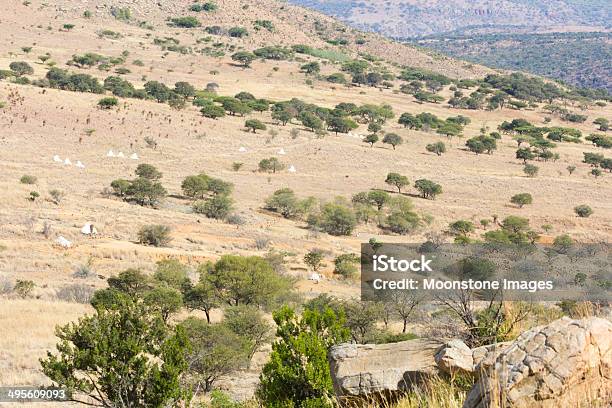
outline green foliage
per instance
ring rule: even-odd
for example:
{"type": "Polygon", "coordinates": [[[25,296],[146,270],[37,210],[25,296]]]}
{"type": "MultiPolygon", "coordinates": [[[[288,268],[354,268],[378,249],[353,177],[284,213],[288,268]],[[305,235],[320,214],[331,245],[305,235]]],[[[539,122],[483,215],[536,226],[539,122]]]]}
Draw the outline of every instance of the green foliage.
{"type": "Polygon", "coordinates": [[[307,212],[312,206],[313,202],[313,198],[307,198],[302,200],[298,199],[293,190],[288,188],[284,188],[275,191],[272,196],[266,199],[265,206],[266,209],[276,212],[289,219],[294,219],[298,218],[307,212]]]}
{"type": "Polygon", "coordinates": [[[207,265],[205,269],[201,270],[201,281],[210,285],[215,291],[215,296],[223,303],[233,306],[241,305],[268,306],[274,305],[281,296],[285,296],[292,288],[292,281],[276,272],[266,260],[260,257],[254,256],[245,257],[232,255],[224,255],[214,264],[207,265]]]}
{"type": "Polygon", "coordinates": [[[267,159],[263,159],[259,162],[258,167],[259,171],[264,172],[268,172],[275,173],[278,171],[282,170],[284,168],[284,164],[279,160],[275,157],[272,157],[267,159]]]}
{"type": "Polygon", "coordinates": [[[224,108],[220,106],[214,105],[211,103],[202,107],[200,111],[203,116],[209,118],[213,119],[217,119],[225,116],[225,110],[224,108]]]}
{"type": "Polygon", "coordinates": [[[34,71],[32,67],[26,62],[22,61],[14,61],[9,64],[9,69],[17,76],[30,75],[34,73],[34,71]]]}
{"type": "Polygon", "coordinates": [[[267,128],[265,124],[264,123],[257,119],[247,119],[245,123],[245,127],[250,130],[254,133],[256,133],[256,130],[266,130],[267,128]]]}
{"type": "Polygon", "coordinates": [[[340,275],[345,278],[351,278],[358,274],[358,267],[360,260],[358,256],[354,254],[348,253],[337,256],[334,260],[334,274],[340,275]]]}
{"type": "Polygon", "coordinates": [[[17,281],[16,279],[15,285],[13,289],[17,295],[24,299],[30,296],[35,286],[36,286],[34,282],[30,280],[22,280],[18,279],[17,281]]]}
{"type": "Polygon", "coordinates": [[[397,188],[399,193],[401,194],[401,189],[406,186],[410,184],[410,183],[407,177],[399,174],[400,173],[395,173],[393,172],[388,174],[385,180],[386,183],[393,186],[397,188]]]}
{"type": "Polygon", "coordinates": [[[400,196],[393,199],[390,204],[390,213],[387,217],[386,222],[388,229],[397,234],[406,234],[414,232],[420,226],[420,220],[417,214],[413,210],[413,206],[411,200],[402,196],[400,196]]]}
{"type": "Polygon", "coordinates": [[[71,74],[64,70],[53,67],[47,73],[45,77],[50,87],[65,90],[76,91],[80,92],[103,93],[104,89],[97,79],[87,74],[71,74]]]}
{"type": "Polygon", "coordinates": [[[189,373],[188,380],[194,388],[199,387],[206,392],[211,391],[214,384],[221,376],[230,374],[246,365],[248,361],[248,344],[245,338],[235,333],[224,323],[211,324],[204,320],[193,317],[189,317],[179,325],[184,330],[191,344],[191,349],[187,356],[189,363],[189,373]]]}
{"type": "Polygon", "coordinates": [[[97,105],[102,109],[110,109],[118,105],[118,99],[114,97],[106,97],[99,100],[97,105]]]}
{"type": "Polygon", "coordinates": [[[187,337],[181,328],[170,328],[156,311],[137,301],[123,297],[121,306],[109,309],[97,307],[93,315],[81,317],[77,323],[71,323],[55,329],[60,342],[57,346],[57,354],[48,351],[46,359],[41,359],[43,373],[56,385],[70,390],[77,401],[87,401],[87,397],[109,406],[124,405],[168,406],[190,401],[189,393],[182,388],[180,380],[187,367],[185,354],[189,347],[187,337]]]}
{"type": "Polygon", "coordinates": [[[231,37],[238,38],[242,38],[248,36],[248,31],[246,28],[242,27],[233,27],[228,30],[228,35],[231,37]]]}
{"type": "Polygon", "coordinates": [[[329,347],[347,340],[349,334],[344,325],[344,317],[327,308],[322,311],[306,309],[301,317],[297,316],[293,310],[284,306],[273,315],[278,328],[276,333],[278,340],[273,343],[270,359],[263,369],[260,378],[260,385],[257,394],[266,407],[274,408],[291,407],[299,408],[332,407],[333,387],[327,357],[329,347]]]}
{"type": "Polygon", "coordinates": [[[523,168],[523,172],[529,177],[535,177],[537,174],[539,170],[540,169],[536,166],[531,164],[525,164],[523,168]]]}
{"type": "Polygon", "coordinates": [[[466,140],[466,145],[469,150],[477,154],[485,153],[491,154],[497,147],[496,139],[488,136],[481,135],[470,139],[466,140]]]}
{"type": "Polygon", "coordinates": [[[309,225],[316,227],[329,234],[335,236],[350,235],[355,227],[357,222],[356,217],[352,209],[342,203],[326,203],[321,209],[320,213],[316,215],[312,214],[308,221],[309,225]]]}
{"type": "Polygon", "coordinates": [[[155,224],[151,225],[146,225],[140,228],[138,232],[138,239],[141,244],[154,246],[159,247],[165,246],[171,241],[170,232],[171,231],[169,227],[164,225],[155,224]]]}
{"type": "Polygon", "coordinates": [[[250,52],[246,51],[240,51],[235,53],[231,55],[232,60],[237,62],[243,65],[244,68],[250,67],[251,63],[256,59],[256,55],[250,52]]]}
{"type": "Polygon", "coordinates": [[[435,142],[437,143],[427,144],[425,149],[429,152],[435,153],[436,155],[440,156],[444,153],[446,152],[446,147],[444,143],[442,142],[435,142]]]}
{"type": "Polygon", "coordinates": [[[379,141],[379,136],[373,133],[366,136],[363,140],[364,143],[369,143],[371,148],[373,145],[379,141]]]}
{"type": "Polygon", "coordinates": [[[424,179],[420,179],[415,182],[414,187],[418,190],[423,198],[430,199],[435,199],[437,195],[442,194],[442,187],[438,184],[430,180],[424,179]]]}
{"type": "Polygon", "coordinates": [[[291,49],[278,46],[266,46],[253,51],[253,54],[258,57],[270,60],[275,60],[277,61],[286,60],[292,57],[293,53],[291,49]]]}
{"type": "Polygon", "coordinates": [[[579,205],[574,208],[574,212],[580,217],[583,218],[587,218],[594,213],[590,206],[586,205],[579,205]]]}
{"type": "Polygon", "coordinates": [[[470,233],[474,232],[475,228],[474,224],[470,221],[464,220],[459,220],[454,222],[449,225],[449,229],[452,234],[458,236],[465,236],[470,233]]]}
{"type": "Polygon", "coordinates": [[[343,84],[347,83],[347,81],[345,75],[341,73],[334,73],[327,76],[326,79],[329,82],[339,84],[343,84]]]}
{"type": "Polygon", "coordinates": [[[532,195],[528,193],[520,193],[511,197],[511,203],[518,205],[520,209],[521,208],[525,205],[530,204],[532,204],[533,200],[532,195]]]}
{"type": "Polygon", "coordinates": [[[218,8],[217,4],[211,1],[207,1],[209,2],[201,3],[195,3],[191,5],[190,9],[191,11],[200,12],[204,11],[207,12],[213,12],[217,10],[218,8]]]}
{"type": "Polygon", "coordinates": [[[28,175],[23,175],[20,179],[20,183],[29,185],[36,184],[37,180],[38,179],[34,176],[28,175]]]}
{"type": "Polygon", "coordinates": [[[323,251],[319,249],[313,249],[306,253],[304,257],[304,261],[314,272],[318,272],[321,267],[325,266],[323,262],[324,256],[323,251]]]}
{"type": "Polygon", "coordinates": [[[192,16],[186,16],[182,17],[178,17],[172,18],[170,20],[171,24],[176,27],[187,28],[191,28],[200,27],[201,25],[200,21],[196,18],[192,16]]]}
{"type": "Polygon", "coordinates": [[[233,201],[228,195],[216,195],[207,200],[198,200],[192,206],[194,213],[205,215],[207,218],[218,219],[222,220],[227,218],[232,210],[233,201]]]}
{"type": "Polygon", "coordinates": [[[382,142],[386,144],[388,144],[392,145],[393,149],[394,151],[396,147],[396,146],[400,145],[404,142],[403,141],[402,137],[394,133],[387,133],[383,138],[382,142]]]}
{"type": "Polygon", "coordinates": [[[244,338],[247,343],[247,355],[249,362],[255,353],[263,346],[268,343],[273,339],[271,326],[266,320],[262,312],[257,307],[251,306],[241,305],[227,308],[224,313],[225,317],[224,322],[231,331],[244,338]]]}

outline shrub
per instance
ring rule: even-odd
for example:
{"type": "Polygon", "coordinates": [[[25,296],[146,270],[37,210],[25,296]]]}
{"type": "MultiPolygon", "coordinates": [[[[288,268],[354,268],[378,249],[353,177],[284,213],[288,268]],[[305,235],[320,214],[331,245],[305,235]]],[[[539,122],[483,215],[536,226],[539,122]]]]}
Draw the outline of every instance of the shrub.
{"type": "Polygon", "coordinates": [[[140,243],[145,245],[149,245],[157,247],[165,246],[171,241],[170,232],[171,231],[169,227],[164,225],[148,225],[141,227],[138,233],[138,238],[140,243]]]}
{"type": "Polygon", "coordinates": [[[255,60],[256,56],[252,53],[247,51],[240,51],[235,53],[231,56],[232,60],[237,62],[241,64],[246,68],[246,67],[250,67],[251,63],[255,60]]]}
{"type": "Polygon", "coordinates": [[[574,208],[574,212],[580,217],[583,218],[587,218],[594,213],[590,206],[586,205],[579,205],[574,208]]]}
{"type": "Polygon", "coordinates": [[[406,186],[410,184],[410,183],[407,177],[399,174],[400,173],[395,173],[393,172],[388,174],[385,180],[386,183],[390,185],[394,186],[398,189],[398,193],[402,194],[401,193],[401,189],[406,186]]]}
{"type": "Polygon", "coordinates": [[[242,27],[233,27],[228,30],[228,35],[231,37],[238,38],[242,38],[248,36],[248,31],[246,28],[242,27]]]}
{"type": "Polygon", "coordinates": [[[424,179],[420,179],[415,182],[414,186],[420,193],[423,198],[431,199],[435,199],[436,196],[442,193],[442,187],[438,184],[430,180],[424,179]]]}
{"type": "Polygon", "coordinates": [[[32,67],[26,62],[22,61],[14,61],[9,64],[9,69],[17,76],[30,75],[34,73],[34,71],[32,67]]]}
{"type": "Polygon", "coordinates": [[[29,297],[31,293],[35,286],[34,282],[30,280],[16,280],[16,282],[13,289],[20,297],[25,298],[29,297]]]}
{"type": "Polygon", "coordinates": [[[358,256],[354,254],[344,254],[337,256],[334,260],[334,274],[338,274],[345,278],[351,278],[355,276],[359,271],[358,267],[360,260],[358,256]]]}
{"type": "Polygon", "coordinates": [[[434,153],[439,156],[446,152],[446,147],[444,143],[442,142],[437,142],[435,143],[426,145],[426,151],[434,153]]]}
{"type": "Polygon", "coordinates": [[[200,111],[203,116],[208,118],[215,119],[226,116],[225,115],[225,110],[224,108],[220,106],[214,105],[212,103],[203,107],[200,111]]]}
{"type": "Polygon", "coordinates": [[[521,208],[525,205],[530,204],[532,204],[533,200],[532,195],[528,193],[520,193],[511,197],[511,203],[518,205],[520,209],[521,208]]]}
{"type": "Polygon", "coordinates": [[[192,16],[187,16],[183,17],[179,17],[173,18],[170,20],[172,24],[173,25],[177,27],[186,28],[191,28],[200,27],[201,25],[200,21],[196,18],[192,16]]]}
{"type": "Polygon", "coordinates": [[[267,127],[264,123],[257,119],[247,119],[245,123],[245,127],[250,130],[254,133],[256,133],[256,130],[266,130],[267,127]]]}
{"type": "Polygon", "coordinates": [[[401,144],[403,143],[403,139],[398,135],[394,133],[387,133],[384,137],[382,141],[384,144],[388,144],[392,145],[393,149],[394,151],[396,147],[396,146],[401,144]]]}
{"type": "Polygon", "coordinates": [[[327,351],[331,346],[348,340],[350,334],[344,325],[345,319],[343,313],[336,314],[329,306],[322,310],[306,309],[300,318],[290,307],[285,306],[273,314],[277,327],[277,340],[272,346],[272,351],[269,361],[264,367],[260,376],[260,386],[256,394],[266,406],[307,407],[327,408],[333,405],[327,400],[334,391],[327,358],[327,351]]]}
{"type": "Polygon", "coordinates": [[[275,173],[280,170],[284,169],[284,164],[281,162],[275,157],[271,157],[271,158],[261,160],[258,165],[259,171],[264,172],[270,172],[275,173]]]}
{"type": "Polygon", "coordinates": [[[37,180],[38,179],[34,176],[28,175],[23,175],[20,179],[20,183],[29,185],[36,184],[37,180]]]}
{"type": "Polygon", "coordinates": [[[539,170],[539,169],[537,166],[529,164],[525,164],[523,170],[524,173],[529,177],[535,177],[537,174],[539,170]]]}
{"type": "Polygon", "coordinates": [[[356,225],[356,218],[354,212],[349,208],[341,204],[329,203],[323,206],[319,219],[318,226],[328,234],[338,236],[351,234],[356,225]]]}
{"type": "Polygon", "coordinates": [[[232,202],[231,198],[225,195],[217,195],[207,200],[202,200],[196,201],[193,205],[193,211],[196,213],[205,215],[207,218],[220,219],[224,219],[228,216],[232,209],[232,202]]]}
{"type": "Polygon", "coordinates": [[[113,107],[118,105],[118,99],[114,97],[107,97],[100,99],[98,102],[98,106],[102,109],[110,109],[113,107]]]}

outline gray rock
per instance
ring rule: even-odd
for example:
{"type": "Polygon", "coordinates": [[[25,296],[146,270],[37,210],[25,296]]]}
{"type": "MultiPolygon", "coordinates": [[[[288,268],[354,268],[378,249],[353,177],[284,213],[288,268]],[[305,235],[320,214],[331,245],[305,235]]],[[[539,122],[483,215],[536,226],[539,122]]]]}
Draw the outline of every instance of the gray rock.
{"type": "Polygon", "coordinates": [[[491,365],[486,361],[488,353],[478,362],[484,370],[464,402],[463,408],[485,408],[495,404],[513,407],[548,407],[577,406],[598,395],[608,397],[612,395],[612,323],[607,320],[594,317],[581,320],[573,320],[565,317],[547,325],[534,328],[522,334],[508,347],[499,353],[491,365]]]}
{"type": "Polygon", "coordinates": [[[417,339],[402,342],[387,344],[368,344],[364,345],[356,344],[343,344],[332,347],[330,351],[330,368],[336,394],[341,397],[369,396],[373,394],[384,393],[392,393],[408,389],[434,374],[438,374],[439,370],[433,357],[442,345],[441,341],[425,339],[417,339]]]}
{"type": "Polygon", "coordinates": [[[436,363],[441,370],[449,374],[462,373],[472,373],[474,370],[473,352],[462,340],[454,339],[444,344],[436,353],[434,357],[436,363]]]}

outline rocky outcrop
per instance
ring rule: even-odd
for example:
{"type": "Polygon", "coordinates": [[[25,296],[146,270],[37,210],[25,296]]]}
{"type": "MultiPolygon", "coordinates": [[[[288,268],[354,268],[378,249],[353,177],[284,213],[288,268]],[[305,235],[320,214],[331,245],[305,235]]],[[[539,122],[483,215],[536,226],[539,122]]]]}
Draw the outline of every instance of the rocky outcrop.
{"type": "Polygon", "coordinates": [[[350,397],[367,396],[379,393],[390,394],[408,389],[413,385],[419,383],[428,377],[439,372],[434,359],[435,354],[443,344],[441,341],[422,339],[412,340],[389,344],[343,344],[332,347],[330,351],[330,368],[336,394],[341,397],[350,397]]]}
{"type": "Polygon", "coordinates": [[[507,348],[499,353],[491,365],[485,363],[486,358],[479,363],[485,370],[470,392],[463,406],[465,408],[485,408],[495,404],[514,407],[548,407],[577,406],[586,398],[595,398],[597,394],[612,397],[612,322],[599,318],[576,320],[563,318],[545,326],[537,327],[522,334],[507,348]]]}
{"type": "Polygon", "coordinates": [[[474,367],[474,372],[479,373],[486,369],[494,364],[498,356],[513,343],[511,342],[501,342],[478,347],[473,349],[472,350],[472,355],[474,367]]]}
{"type": "Polygon", "coordinates": [[[444,344],[436,353],[434,357],[437,365],[441,370],[449,374],[462,373],[472,373],[474,369],[474,363],[471,349],[462,341],[458,339],[454,339],[444,344]]]}

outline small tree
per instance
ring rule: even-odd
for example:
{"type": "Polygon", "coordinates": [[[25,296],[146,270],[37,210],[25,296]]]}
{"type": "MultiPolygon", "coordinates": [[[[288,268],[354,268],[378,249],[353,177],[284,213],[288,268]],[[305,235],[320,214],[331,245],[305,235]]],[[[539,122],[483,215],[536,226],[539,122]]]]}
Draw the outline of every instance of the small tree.
{"type": "Polygon", "coordinates": [[[212,104],[208,104],[201,108],[200,113],[205,117],[213,119],[217,119],[225,116],[225,110],[223,107],[215,105],[211,103],[212,104]]]}
{"type": "Polygon", "coordinates": [[[452,234],[458,236],[466,236],[470,233],[474,232],[475,228],[474,224],[470,221],[464,220],[459,220],[454,222],[449,225],[449,229],[452,234]]]}
{"type": "Polygon", "coordinates": [[[427,144],[426,149],[429,153],[430,152],[434,153],[439,156],[446,152],[446,147],[444,143],[442,142],[438,142],[431,144],[427,144]]]}
{"type": "Polygon", "coordinates": [[[530,148],[519,148],[516,152],[516,158],[524,161],[522,162],[526,165],[528,160],[533,160],[536,156],[531,150],[530,148]]]}
{"type": "Polygon", "coordinates": [[[574,208],[574,212],[580,217],[583,218],[587,218],[594,213],[590,206],[586,205],[579,205],[574,208]]]}
{"type": "Polygon", "coordinates": [[[278,171],[282,170],[284,168],[284,164],[279,160],[275,157],[271,157],[271,158],[261,160],[258,165],[259,171],[264,172],[270,172],[275,173],[278,171]]]}
{"type": "Polygon", "coordinates": [[[525,164],[523,170],[525,174],[529,177],[535,177],[537,174],[539,170],[539,169],[537,166],[529,164],[525,164]]]}
{"type": "Polygon", "coordinates": [[[248,68],[251,64],[256,58],[255,54],[252,53],[247,51],[240,51],[235,53],[231,56],[232,60],[237,62],[241,64],[244,68],[248,68]]]}
{"type": "Polygon", "coordinates": [[[118,105],[118,99],[114,97],[107,97],[100,99],[98,102],[98,106],[102,109],[110,109],[118,105]]]}
{"type": "Polygon", "coordinates": [[[398,193],[401,194],[401,189],[406,186],[410,184],[410,183],[407,177],[399,174],[400,173],[393,173],[393,172],[388,174],[385,180],[386,183],[390,185],[394,186],[398,189],[398,193]]]}
{"type": "Polygon", "coordinates": [[[254,354],[263,346],[268,343],[273,339],[272,334],[272,327],[264,318],[263,313],[257,307],[240,305],[225,309],[225,319],[224,323],[229,327],[231,331],[245,339],[247,343],[247,358],[250,363],[254,354]]]}
{"type": "Polygon", "coordinates": [[[135,174],[139,177],[144,178],[148,180],[155,181],[161,179],[162,173],[157,170],[157,168],[152,165],[148,164],[139,164],[135,170],[135,174]]]}
{"type": "Polygon", "coordinates": [[[14,61],[9,64],[9,69],[14,72],[16,76],[30,75],[34,73],[34,71],[32,67],[26,62],[22,61],[14,61]]]}
{"type": "Polygon", "coordinates": [[[392,145],[393,149],[394,151],[396,147],[396,146],[401,144],[404,142],[403,141],[402,137],[394,133],[387,133],[384,137],[382,142],[386,144],[388,144],[392,145]]]}
{"type": "Polygon", "coordinates": [[[189,317],[179,325],[184,329],[191,344],[191,349],[186,357],[189,362],[189,374],[186,379],[196,388],[200,387],[206,392],[211,391],[214,384],[221,376],[227,375],[245,366],[248,361],[248,344],[245,338],[235,333],[225,323],[211,324],[202,319],[189,317]]]}
{"type": "Polygon", "coordinates": [[[216,195],[207,200],[200,200],[195,202],[192,207],[194,212],[198,214],[202,214],[209,218],[223,220],[227,218],[232,210],[232,199],[226,195],[216,195]]]}
{"type": "Polygon", "coordinates": [[[278,407],[313,407],[324,408],[333,407],[330,401],[333,394],[333,385],[328,362],[327,351],[331,346],[348,340],[350,334],[344,325],[345,321],[343,314],[338,315],[328,306],[322,311],[306,309],[301,317],[297,316],[293,310],[286,306],[274,313],[274,319],[277,325],[277,340],[272,346],[272,352],[268,363],[264,366],[260,378],[260,385],[257,394],[265,406],[278,407]]]}
{"type": "Polygon", "coordinates": [[[379,139],[378,135],[374,134],[369,134],[362,140],[366,143],[368,143],[371,145],[371,149],[375,143],[379,141],[379,139]]]}
{"type": "Polygon", "coordinates": [[[528,193],[520,193],[511,197],[511,203],[518,205],[520,209],[521,208],[525,205],[530,204],[532,204],[533,200],[532,195],[528,193]]]}
{"type": "Polygon", "coordinates": [[[181,385],[181,378],[187,367],[185,355],[189,343],[182,328],[169,328],[158,313],[140,302],[124,297],[112,308],[96,307],[94,315],[82,317],[77,323],[71,323],[55,329],[60,342],[57,346],[57,354],[48,351],[46,358],[40,360],[43,372],[54,384],[70,391],[70,400],[89,405],[94,401],[97,406],[175,406],[189,401],[189,394],[181,385]]]}
{"type": "Polygon", "coordinates": [[[432,181],[425,179],[420,179],[415,182],[415,187],[421,194],[423,198],[434,199],[438,195],[442,193],[442,187],[438,184],[432,181]]]}
{"type": "Polygon", "coordinates": [[[304,261],[314,272],[318,272],[321,267],[325,266],[323,262],[323,251],[319,249],[313,249],[307,253],[304,257],[304,261]]]}
{"type": "Polygon", "coordinates": [[[147,245],[158,247],[166,246],[171,240],[170,233],[170,229],[168,226],[160,225],[145,225],[139,230],[138,235],[139,242],[142,244],[147,245]]]}
{"type": "Polygon", "coordinates": [[[245,123],[245,127],[250,130],[254,133],[256,133],[256,130],[266,130],[266,126],[264,123],[257,119],[247,119],[245,123]]]}
{"type": "Polygon", "coordinates": [[[566,167],[568,168],[566,168],[570,176],[571,175],[572,175],[575,170],[576,170],[576,166],[572,165],[568,166],[566,167]]]}

